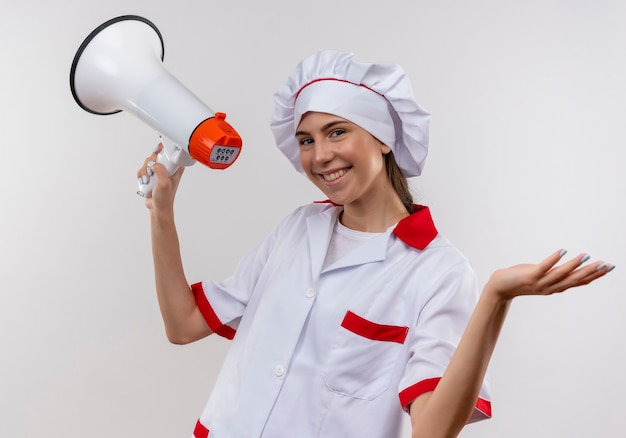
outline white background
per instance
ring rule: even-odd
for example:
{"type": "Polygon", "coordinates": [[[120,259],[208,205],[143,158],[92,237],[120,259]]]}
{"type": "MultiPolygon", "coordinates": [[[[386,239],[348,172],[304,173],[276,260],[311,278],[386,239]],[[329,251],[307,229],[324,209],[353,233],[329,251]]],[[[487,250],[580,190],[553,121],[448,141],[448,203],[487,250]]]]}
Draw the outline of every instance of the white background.
{"type": "Polygon", "coordinates": [[[186,172],[177,201],[177,217],[188,280],[227,277],[240,257],[294,207],[323,197],[275,148],[268,124],[273,106],[272,95],[300,59],[320,49],[333,48],[355,52],[359,61],[399,62],[410,75],[417,100],[433,114],[430,156],[423,177],[411,181],[418,201],[430,205],[438,228],[472,261],[482,286],[495,268],[536,261],[564,246],[572,256],[584,251],[618,265],[615,271],[597,283],[559,296],[515,300],[491,364],[494,419],[464,429],[463,438],[626,437],[625,333],[626,271],[625,194],[626,4],[623,0],[425,1],[320,0],[316,1],[151,1],[3,0],[0,16],[0,126],[2,131],[0,189],[0,437],[188,437],[209,394],[228,343],[215,337],[182,347],[167,344],[153,288],[147,211],[136,194],[136,169],[158,141],[156,134],[129,114],[99,117],[80,110],[71,96],[68,77],[74,52],[92,29],[117,15],[136,14],[154,21],[165,39],[165,66],[216,111],[223,111],[245,140],[241,158],[228,171],[212,171],[197,164],[186,172]]]}

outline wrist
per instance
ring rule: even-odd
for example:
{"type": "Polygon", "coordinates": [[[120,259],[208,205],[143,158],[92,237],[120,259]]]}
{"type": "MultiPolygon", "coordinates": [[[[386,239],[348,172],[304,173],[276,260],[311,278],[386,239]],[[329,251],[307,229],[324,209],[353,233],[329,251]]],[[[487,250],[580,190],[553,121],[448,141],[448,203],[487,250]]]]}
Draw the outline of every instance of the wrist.
{"type": "Polygon", "coordinates": [[[489,280],[483,289],[480,299],[493,307],[508,306],[513,298],[508,296],[495,285],[489,280]]]}
{"type": "Polygon", "coordinates": [[[161,226],[165,226],[174,225],[174,213],[173,209],[155,209],[153,208],[149,210],[150,212],[150,220],[153,225],[161,226]]]}

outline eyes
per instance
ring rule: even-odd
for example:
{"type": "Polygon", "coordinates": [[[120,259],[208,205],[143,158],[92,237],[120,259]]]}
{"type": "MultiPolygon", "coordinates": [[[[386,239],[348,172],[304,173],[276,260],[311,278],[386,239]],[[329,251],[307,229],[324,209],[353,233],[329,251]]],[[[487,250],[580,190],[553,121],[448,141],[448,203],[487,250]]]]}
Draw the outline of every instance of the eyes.
{"type": "Polygon", "coordinates": [[[329,137],[337,137],[347,132],[345,129],[338,128],[330,132],[329,137]]]}
{"type": "MultiPolygon", "coordinates": [[[[342,128],[331,129],[327,135],[329,139],[333,140],[338,139],[348,132],[347,130],[342,128]]],[[[314,143],[314,139],[309,136],[301,136],[298,139],[299,146],[303,146],[310,145],[314,143]]]]}

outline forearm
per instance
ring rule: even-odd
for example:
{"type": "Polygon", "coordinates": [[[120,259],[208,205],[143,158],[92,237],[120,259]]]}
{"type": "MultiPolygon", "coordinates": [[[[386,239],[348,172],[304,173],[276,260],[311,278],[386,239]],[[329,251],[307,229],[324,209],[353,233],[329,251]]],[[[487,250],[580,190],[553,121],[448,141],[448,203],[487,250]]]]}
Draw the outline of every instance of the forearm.
{"type": "Polygon", "coordinates": [[[413,430],[413,438],[456,437],[472,414],[488,366],[508,310],[511,301],[498,299],[492,289],[487,285],[480,298],[467,326],[463,336],[437,388],[415,412],[411,411],[413,430]]]}
{"type": "Polygon", "coordinates": [[[163,213],[155,213],[153,209],[150,215],[153,259],[157,296],[167,335],[169,340],[174,343],[188,343],[207,335],[210,333],[199,313],[193,294],[185,276],[181,256],[179,242],[174,220],[173,212],[163,213]]]}

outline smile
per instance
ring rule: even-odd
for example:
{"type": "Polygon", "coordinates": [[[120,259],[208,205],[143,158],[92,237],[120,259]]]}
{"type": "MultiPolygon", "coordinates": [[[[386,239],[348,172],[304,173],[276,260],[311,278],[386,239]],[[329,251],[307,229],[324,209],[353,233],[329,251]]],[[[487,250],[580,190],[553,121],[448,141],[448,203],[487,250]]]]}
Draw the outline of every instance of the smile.
{"type": "Polygon", "coordinates": [[[344,175],[350,170],[348,169],[342,169],[335,172],[328,174],[324,174],[322,175],[324,179],[326,182],[330,182],[334,181],[338,179],[344,175]]]}

